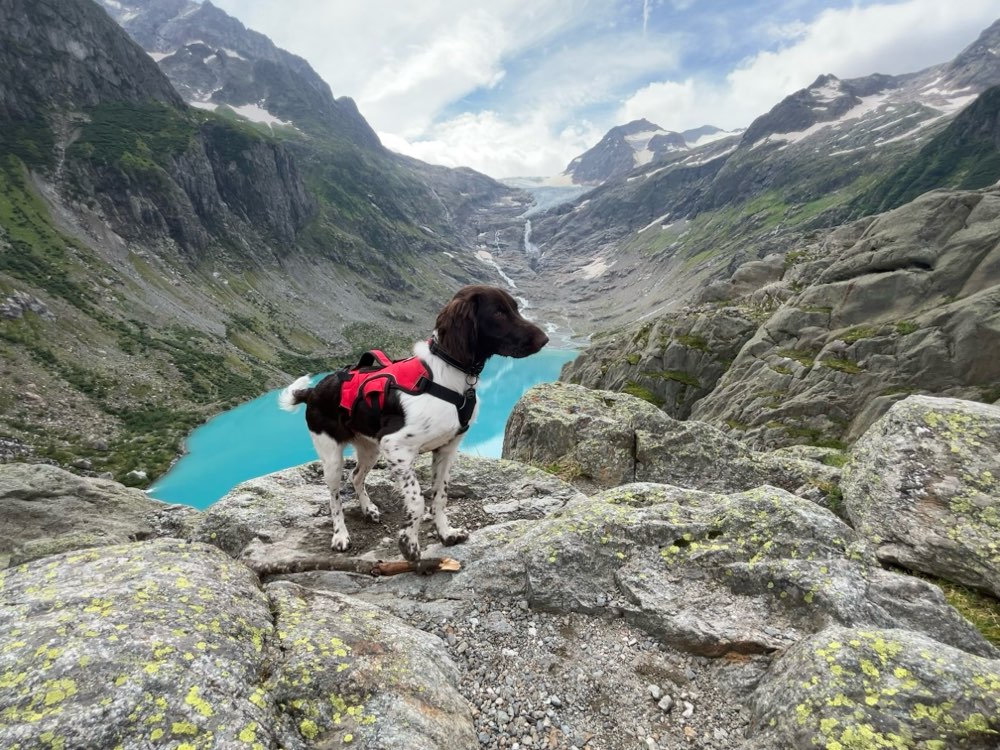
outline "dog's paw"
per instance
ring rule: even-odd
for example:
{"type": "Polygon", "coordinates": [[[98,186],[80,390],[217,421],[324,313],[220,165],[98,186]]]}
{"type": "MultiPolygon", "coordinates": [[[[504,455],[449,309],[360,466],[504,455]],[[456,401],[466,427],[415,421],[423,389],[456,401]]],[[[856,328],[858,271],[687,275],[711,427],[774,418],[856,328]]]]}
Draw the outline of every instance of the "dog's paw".
{"type": "Polygon", "coordinates": [[[379,523],[380,519],[380,511],[378,507],[371,502],[367,507],[363,507],[361,510],[362,517],[366,520],[372,523],[379,523]]]}
{"type": "Polygon", "coordinates": [[[345,533],[343,534],[336,534],[332,537],[331,548],[333,551],[340,552],[346,551],[350,546],[350,537],[345,533]]]}
{"type": "Polygon", "coordinates": [[[411,539],[405,531],[401,531],[398,537],[398,546],[404,558],[411,562],[415,562],[419,561],[421,552],[418,539],[411,539]]]}
{"type": "Polygon", "coordinates": [[[452,546],[463,542],[467,540],[469,535],[468,530],[461,528],[452,528],[443,534],[438,534],[443,544],[447,546],[452,546]]]}

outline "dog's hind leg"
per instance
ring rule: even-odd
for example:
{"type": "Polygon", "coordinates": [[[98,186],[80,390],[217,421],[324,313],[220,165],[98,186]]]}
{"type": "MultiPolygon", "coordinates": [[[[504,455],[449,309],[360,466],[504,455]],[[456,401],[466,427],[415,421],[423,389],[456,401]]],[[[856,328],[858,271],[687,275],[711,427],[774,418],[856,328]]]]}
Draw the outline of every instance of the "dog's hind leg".
{"type": "Polygon", "coordinates": [[[414,468],[414,463],[417,456],[416,449],[397,438],[398,432],[381,438],[381,448],[389,463],[390,469],[403,494],[405,513],[405,524],[398,534],[398,544],[401,552],[406,559],[413,562],[419,561],[420,555],[419,530],[424,511],[424,500],[414,468]]]}
{"type": "Polygon", "coordinates": [[[333,533],[330,547],[335,551],[346,551],[350,545],[350,540],[344,519],[340,491],[342,475],[344,445],[336,441],[328,435],[310,432],[311,436],[318,455],[323,467],[324,477],[330,493],[330,508],[333,525],[333,533]]]}
{"type": "Polygon", "coordinates": [[[452,466],[463,436],[458,436],[449,443],[433,451],[432,466],[433,475],[432,486],[432,497],[433,519],[438,536],[443,543],[449,546],[465,541],[468,537],[468,533],[465,529],[451,527],[446,512],[448,482],[452,466]]]}
{"type": "Polygon", "coordinates": [[[361,512],[363,517],[370,522],[377,523],[380,519],[380,510],[371,500],[365,486],[365,480],[368,473],[378,460],[379,450],[377,445],[359,435],[353,442],[357,455],[357,464],[351,476],[351,480],[360,503],[361,512]]]}

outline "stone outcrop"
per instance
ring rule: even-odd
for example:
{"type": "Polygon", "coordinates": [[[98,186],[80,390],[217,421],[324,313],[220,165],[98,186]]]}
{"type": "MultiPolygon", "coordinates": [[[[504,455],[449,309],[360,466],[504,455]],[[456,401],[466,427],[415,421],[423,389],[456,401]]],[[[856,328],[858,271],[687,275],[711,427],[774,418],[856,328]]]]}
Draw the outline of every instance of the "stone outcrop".
{"type": "Polygon", "coordinates": [[[543,468],[583,487],[607,488],[634,482],[655,482],[695,489],[722,491],[739,491],[770,483],[822,502],[837,480],[836,469],[800,455],[755,453],[714,426],[692,420],[677,421],[643,399],[610,391],[597,391],[562,383],[548,383],[531,388],[516,405],[506,426],[503,456],[543,468]]]}
{"type": "Polygon", "coordinates": [[[188,525],[198,514],[188,506],[166,504],[151,499],[144,493],[109,480],[83,478],[49,465],[12,464],[2,467],[0,474],[0,506],[3,517],[3,530],[0,534],[0,563],[14,565],[61,552],[133,541],[167,535],[185,536],[188,525]]]}
{"type": "MultiPolygon", "coordinates": [[[[204,512],[195,532],[196,538],[217,545],[234,556],[258,566],[276,561],[292,561],[318,554],[328,554],[332,529],[329,519],[329,495],[318,464],[309,464],[244,482],[204,512]]],[[[454,525],[473,529],[510,520],[538,519],[570,502],[584,497],[578,490],[545,472],[508,461],[496,461],[460,454],[453,468],[449,485],[449,515],[454,525]]],[[[367,485],[370,497],[380,509],[383,523],[373,526],[362,519],[356,500],[345,500],[345,517],[355,551],[375,549],[387,559],[398,555],[393,531],[403,524],[404,510],[387,471],[378,467],[369,474],[367,485]]],[[[426,456],[418,462],[418,476],[423,487],[430,487],[430,460],[426,456]]],[[[354,465],[348,458],[347,470],[354,465]]]]}
{"type": "Polygon", "coordinates": [[[995,747],[1000,729],[1000,660],[973,655],[910,631],[833,627],[800,642],[774,663],[752,698],[755,737],[742,750],[797,750],[801,748],[924,748],[938,750],[963,747],[985,750],[995,747]]]}
{"type": "Polygon", "coordinates": [[[856,528],[871,539],[881,560],[1000,595],[1000,407],[950,399],[912,396],[894,405],[854,446],[843,484],[845,507],[856,528]]]}
{"type": "Polygon", "coordinates": [[[659,407],[668,415],[678,419],[688,418],[695,402],[710,393],[747,340],[752,337],[758,325],[746,311],[737,307],[726,307],[721,309],[694,309],[688,312],[666,314],[635,329],[598,338],[574,360],[565,366],[560,379],[594,389],[623,391],[642,398],[659,407]]]}
{"type": "Polygon", "coordinates": [[[468,705],[455,689],[455,668],[432,639],[361,602],[284,583],[261,587],[255,575],[214,547],[175,540],[158,540],[54,556],[10,570],[0,577],[0,598],[6,614],[0,628],[0,743],[5,747],[61,747],[170,746],[251,748],[264,747],[303,748],[320,746],[476,748],[468,705]]]}

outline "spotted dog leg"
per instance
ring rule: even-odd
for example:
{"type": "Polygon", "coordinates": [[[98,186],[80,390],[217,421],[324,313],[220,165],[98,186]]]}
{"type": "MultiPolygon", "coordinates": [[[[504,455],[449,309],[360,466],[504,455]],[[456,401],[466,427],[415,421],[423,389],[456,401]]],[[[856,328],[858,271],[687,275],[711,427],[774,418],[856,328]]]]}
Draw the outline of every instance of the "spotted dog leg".
{"type": "Polygon", "coordinates": [[[432,488],[433,498],[432,504],[433,510],[433,519],[438,536],[445,545],[451,546],[465,541],[468,537],[468,532],[462,528],[454,528],[450,524],[445,511],[447,502],[448,478],[460,444],[463,436],[458,436],[449,443],[433,452],[432,464],[433,478],[432,488]]]}
{"type": "Polygon", "coordinates": [[[419,531],[425,504],[414,468],[417,451],[411,446],[401,442],[395,433],[382,438],[381,448],[389,463],[391,471],[403,495],[405,514],[405,524],[398,534],[398,545],[403,556],[408,560],[414,562],[420,559],[419,531]]]}
{"type": "Polygon", "coordinates": [[[380,519],[380,510],[371,500],[365,486],[365,480],[368,473],[378,460],[379,452],[378,446],[362,438],[358,438],[353,442],[357,456],[357,464],[351,476],[351,480],[360,503],[362,516],[367,520],[373,523],[378,523],[380,519]]]}
{"type": "Polygon", "coordinates": [[[325,434],[310,433],[316,450],[323,467],[324,477],[330,493],[330,508],[334,531],[331,542],[331,548],[335,551],[346,551],[350,545],[350,541],[343,514],[340,490],[343,461],[343,446],[325,434]]]}

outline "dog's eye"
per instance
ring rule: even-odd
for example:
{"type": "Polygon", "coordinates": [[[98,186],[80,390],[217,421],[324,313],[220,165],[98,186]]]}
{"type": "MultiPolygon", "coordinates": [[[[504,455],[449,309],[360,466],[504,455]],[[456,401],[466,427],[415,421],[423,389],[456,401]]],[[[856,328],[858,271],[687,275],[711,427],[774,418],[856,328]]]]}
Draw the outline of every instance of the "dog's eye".
{"type": "Polygon", "coordinates": [[[504,309],[499,309],[494,312],[494,317],[501,319],[507,317],[507,313],[504,309]]]}

